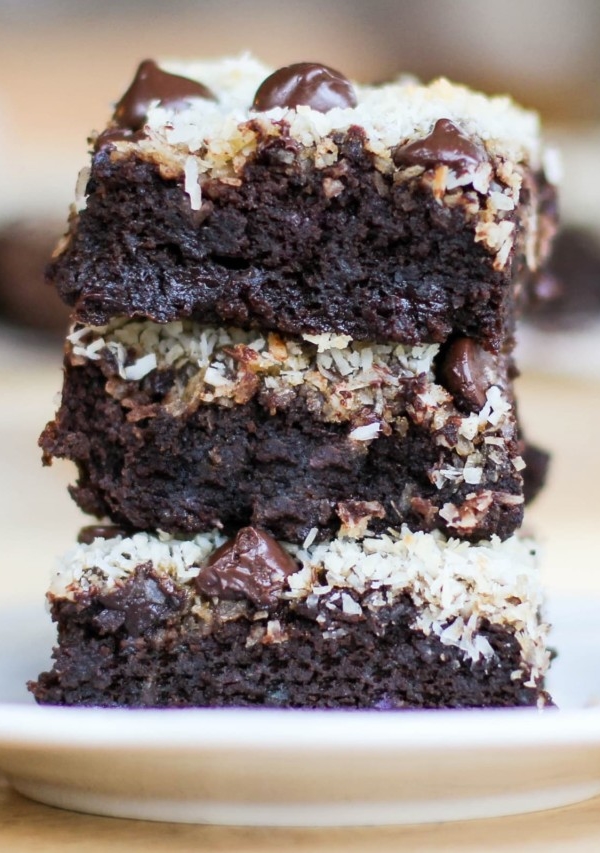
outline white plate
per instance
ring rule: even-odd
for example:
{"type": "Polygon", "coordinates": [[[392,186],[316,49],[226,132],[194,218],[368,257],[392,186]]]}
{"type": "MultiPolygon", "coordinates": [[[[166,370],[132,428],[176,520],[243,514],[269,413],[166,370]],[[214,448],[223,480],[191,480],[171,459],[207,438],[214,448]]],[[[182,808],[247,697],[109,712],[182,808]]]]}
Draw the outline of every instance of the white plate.
{"type": "Polygon", "coordinates": [[[23,682],[47,666],[53,631],[38,609],[0,611],[0,766],[18,792],[51,805],[106,815],[170,821],[254,825],[342,825],[410,823],[497,816],[562,806],[600,794],[600,709],[592,705],[600,695],[600,628],[597,617],[600,602],[590,598],[555,601],[550,608],[555,627],[554,642],[560,652],[549,685],[561,710],[440,711],[391,713],[236,710],[133,711],[36,707],[26,693],[23,682]]]}

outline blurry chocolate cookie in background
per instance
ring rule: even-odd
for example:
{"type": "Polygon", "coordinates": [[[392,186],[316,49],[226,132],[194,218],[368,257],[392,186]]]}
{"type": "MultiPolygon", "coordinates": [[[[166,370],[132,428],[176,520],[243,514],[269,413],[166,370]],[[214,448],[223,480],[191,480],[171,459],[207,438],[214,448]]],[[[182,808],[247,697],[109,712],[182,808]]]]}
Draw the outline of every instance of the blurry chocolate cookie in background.
{"type": "Polygon", "coordinates": [[[39,219],[25,220],[21,219],[0,225],[0,322],[4,328],[10,327],[33,330],[47,339],[63,337],[68,321],[69,310],[61,301],[54,288],[44,282],[44,270],[62,230],[62,224],[52,219],[39,219]]]}
{"type": "Polygon", "coordinates": [[[517,359],[522,371],[558,376],[567,376],[576,381],[600,378],[600,255],[600,233],[589,227],[577,224],[568,224],[557,236],[548,268],[534,284],[523,322],[517,334],[518,346],[517,359]]]}
{"type": "Polygon", "coordinates": [[[556,238],[548,270],[541,274],[533,286],[527,313],[527,321],[547,331],[573,329],[600,320],[600,236],[591,229],[580,226],[570,225],[563,228],[556,238]]]}

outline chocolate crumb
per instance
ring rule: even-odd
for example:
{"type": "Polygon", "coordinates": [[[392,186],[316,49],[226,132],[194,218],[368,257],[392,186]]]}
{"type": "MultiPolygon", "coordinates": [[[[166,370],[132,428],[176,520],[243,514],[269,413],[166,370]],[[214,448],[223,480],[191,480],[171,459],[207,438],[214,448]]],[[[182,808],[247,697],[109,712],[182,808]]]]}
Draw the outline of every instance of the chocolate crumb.
{"type": "Polygon", "coordinates": [[[121,536],[126,536],[130,534],[122,527],[115,525],[106,524],[108,525],[91,525],[83,527],[79,532],[77,539],[77,543],[82,544],[91,545],[96,538],[108,539],[112,539],[121,536]]]}

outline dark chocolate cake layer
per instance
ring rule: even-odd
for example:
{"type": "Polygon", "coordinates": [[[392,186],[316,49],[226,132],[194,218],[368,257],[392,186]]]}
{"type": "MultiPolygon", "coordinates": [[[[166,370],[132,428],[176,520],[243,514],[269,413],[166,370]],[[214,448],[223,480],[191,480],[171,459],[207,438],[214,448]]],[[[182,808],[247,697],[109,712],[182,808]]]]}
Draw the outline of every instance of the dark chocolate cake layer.
{"type": "Polygon", "coordinates": [[[402,596],[394,604],[360,617],[329,609],[327,595],[316,605],[281,603],[265,623],[257,608],[241,603],[208,626],[191,613],[185,595],[167,578],[156,576],[148,567],[140,567],[117,591],[101,595],[80,591],[73,601],[54,600],[51,615],[58,623],[59,639],[54,668],[29,686],[40,704],[153,707],[238,706],[399,709],[404,708],[448,708],[535,705],[544,694],[539,687],[524,686],[528,676],[520,671],[520,647],[512,631],[483,623],[477,632],[493,649],[492,658],[473,662],[462,651],[412,627],[418,613],[409,596],[402,596]]]}
{"type": "MultiPolygon", "coordinates": [[[[49,268],[49,276],[79,321],[99,325],[116,316],[149,317],[160,322],[189,317],[208,322],[272,329],[291,334],[333,332],[376,341],[443,342],[455,334],[472,337],[490,349],[499,350],[513,334],[517,295],[526,282],[524,213],[519,206],[504,215],[503,224],[512,227],[515,246],[506,265],[498,271],[484,242],[476,242],[477,221],[464,212],[474,199],[443,205],[421,177],[404,181],[378,171],[358,129],[335,139],[340,157],[333,166],[317,169],[301,159],[290,139],[262,139],[254,156],[246,162],[236,184],[212,178],[202,184],[202,207],[191,210],[182,180],[162,177],[158,166],[133,157],[114,157],[111,144],[94,154],[86,208],[79,214],[66,247],[49,268]],[[341,180],[344,191],[331,197],[330,182],[341,180]]],[[[540,175],[531,177],[527,200],[541,192],[540,175]]]]}
{"type": "MultiPolygon", "coordinates": [[[[240,343],[215,350],[208,368],[198,369],[182,358],[181,366],[161,364],[136,381],[121,378],[130,369],[117,363],[114,340],[95,339],[104,347],[74,345],[67,355],[62,402],[55,421],[49,424],[40,440],[47,463],[54,457],[68,458],[77,463],[79,479],[71,494],[85,511],[129,528],[189,534],[215,527],[231,531],[248,524],[256,524],[285,540],[301,543],[313,527],[321,538],[335,534],[340,528],[378,531],[407,522],[415,530],[441,529],[451,535],[472,540],[511,535],[521,523],[523,510],[523,464],[504,361],[485,355],[483,364],[475,346],[465,341],[432,360],[432,351],[401,350],[404,365],[409,353],[422,357],[411,369],[402,368],[389,347],[329,349],[319,355],[316,345],[279,339],[260,352],[240,343]],[[495,378],[507,391],[486,387],[495,378]]],[[[141,336],[158,333],[156,326],[139,324],[116,330],[124,335],[141,328],[141,336]]],[[[187,343],[197,345],[205,330],[197,328],[187,343]]],[[[181,348],[182,336],[169,340],[169,346],[181,348]]],[[[129,368],[136,369],[155,354],[150,353],[129,368]]]]}
{"type": "Polygon", "coordinates": [[[166,321],[184,318],[295,334],[333,332],[358,340],[443,343],[454,336],[467,336],[496,353],[511,344],[516,312],[531,276],[544,267],[556,221],[553,159],[540,140],[538,117],[503,98],[489,98],[442,79],[423,85],[404,78],[379,86],[353,84],[340,73],[311,63],[280,69],[275,74],[248,56],[222,63],[195,64],[172,71],[144,61],[104,131],[95,135],[92,161],[79,178],[78,209],[49,269],[49,277],[80,322],[100,325],[118,316],[166,321]]]}

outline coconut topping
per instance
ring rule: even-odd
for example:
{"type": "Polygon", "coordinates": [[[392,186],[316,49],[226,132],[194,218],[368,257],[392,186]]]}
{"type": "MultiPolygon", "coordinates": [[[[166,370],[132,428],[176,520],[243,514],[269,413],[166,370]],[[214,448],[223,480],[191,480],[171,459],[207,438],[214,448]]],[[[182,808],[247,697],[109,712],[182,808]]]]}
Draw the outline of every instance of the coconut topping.
{"type": "Polygon", "coordinates": [[[244,404],[255,396],[273,413],[286,407],[294,396],[302,395],[312,417],[330,423],[348,423],[348,439],[358,443],[368,443],[394,431],[402,437],[411,422],[432,432],[439,446],[452,450],[452,462],[435,462],[428,476],[438,489],[448,482],[480,483],[484,466],[503,466],[516,435],[514,411],[499,361],[466,339],[455,342],[442,360],[442,370],[437,364],[439,345],[411,346],[354,341],[345,335],[305,335],[302,339],[239,329],[206,326],[187,320],[168,323],[117,320],[105,327],[76,327],[68,337],[72,364],[98,359],[109,353],[115,364],[115,375],[107,384],[107,392],[124,401],[131,395],[127,383],[137,382],[154,370],[175,369],[174,385],[160,404],[175,416],[192,412],[200,405],[215,404],[227,407],[244,404]],[[448,387],[440,384],[439,372],[448,387]]]}
{"type": "MultiPolygon", "coordinates": [[[[534,168],[541,165],[541,149],[538,114],[519,108],[508,96],[488,97],[442,78],[425,85],[405,76],[384,85],[352,85],[356,103],[349,94],[345,104],[339,104],[323,112],[305,103],[271,106],[261,118],[261,123],[275,125],[283,119],[289,127],[290,135],[303,145],[314,145],[324,137],[346,132],[354,124],[364,128],[372,151],[387,157],[403,141],[408,142],[428,136],[440,118],[452,122],[467,136],[480,139],[487,149],[514,163],[529,161],[534,168]]],[[[214,93],[216,101],[200,100],[188,105],[185,111],[175,111],[161,103],[149,109],[146,123],[150,133],[163,134],[168,143],[185,145],[192,152],[206,148],[209,159],[220,150],[223,155],[231,144],[230,153],[237,145],[234,138],[244,134],[243,125],[249,121],[257,90],[274,74],[274,70],[245,54],[238,58],[196,63],[166,62],[160,64],[166,72],[197,81],[214,93]]],[[[340,84],[346,79],[338,72],[327,69],[340,84]]]]}
{"type": "MultiPolygon", "coordinates": [[[[521,646],[523,669],[530,673],[531,686],[549,665],[545,644],[548,627],[538,619],[543,600],[537,567],[536,549],[532,541],[514,536],[503,542],[497,537],[475,544],[444,537],[441,533],[413,533],[406,526],[379,536],[368,536],[359,541],[342,537],[303,548],[280,542],[301,568],[290,574],[286,567],[279,600],[315,608],[322,598],[329,607],[354,618],[365,618],[365,612],[375,612],[407,593],[420,611],[413,628],[438,636],[445,644],[459,647],[470,659],[491,658],[494,652],[478,631],[482,620],[512,630],[521,646]]],[[[89,544],[80,543],[65,555],[57,568],[49,590],[49,597],[75,599],[79,590],[93,590],[103,595],[119,586],[138,566],[150,563],[155,572],[171,579],[197,597],[194,585],[200,569],[225,542],[225,537],[216,530],[185,540],[139,532],[129,537],[96,538],[89,544]]],[[[241,604],[226,601],[219,617],[239,618],[241,604]]],[[[192,611],[206,619],[210,602],[198,597],[192,611]]],[[[258,619],[268,618],[267,610],[258,619]]]]}
{"type": "MultiPolygon", "coordinates": [[[[248,55],[235,59],[201,63],[143,63],[131,88],[122,99],[110,124],[97,138],[97,148],[109,143],[113,159],[132,154],[156,164],[163,175],[170,179],[183,174],[192,210],[201,210],[201,182],[211,179],[239,183],[245,164],[260,145],[281,139],[291,162],[297,156],[299,164],[311,160],[317,170],[331,166],[338,160],[337,137],[359,128],[377,171],[398,181],[420,180],[446,206],[462,205],[466,218],[477,226],[476,237],[494,256],[494,269],[504,270],[514,252],[513,222],[506,220],[519,202],[527,168],[537,171],[557,159],[546,155],[541,142],[538,115],[517,106],[507,97],[488,97],[440,78],[424,86],[408,76],[383,85],[353,85],[340,73],[316,63],[301,63],[274,71],[248,55]],[[190,156],[195,161],[200,191],[190,191],[190,156]],[[140,129],[134,132],[122,126],[124,113],[136,127],[144,114],[140,129]],[[158,77],[165,90],[155,86],[158,77]]],[[[537,267],[537,233],[532,220],[527,230],[531,237],[526,254],[530,268],[537,267]]],[[[326,176],[324,187],[329,198],[344,193],[344,182],[326,176]]],[[[552,181],[559,171],[553,167],[547,176],[552,181]]]]}

